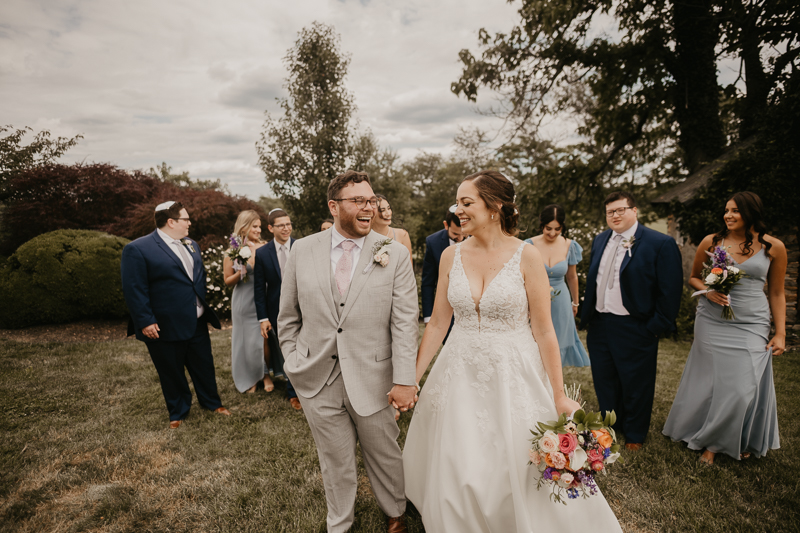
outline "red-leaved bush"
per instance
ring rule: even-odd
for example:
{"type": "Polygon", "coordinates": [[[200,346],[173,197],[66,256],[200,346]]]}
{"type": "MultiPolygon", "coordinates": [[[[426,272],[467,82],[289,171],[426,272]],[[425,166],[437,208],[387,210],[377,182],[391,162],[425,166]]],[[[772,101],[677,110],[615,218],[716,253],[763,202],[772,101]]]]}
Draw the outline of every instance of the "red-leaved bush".
{"type": "Polygon", "coordinates": [[[201,190],[179,187],[138,171],[129,172],[108,164],[53,165],[37,167],[19,174],[9,184],[10,196],[2,216],[2,241],[0,245],[0,254],[10,255],[22,244],[41,234],[60,229],[82,229],[97,230],[132,239],[151,233],[155,228],[153,215],[155,206],[166,200],[181,201],[189,212],[192,220],[190,236],[200,243],[201,248],[226,242],[225,236],[232,232],[234,223],[240,211],[253,208],[260,213],[265,224],[266,215],[258,204],[243,197],[229,195],[217,190],[201,190]]]}

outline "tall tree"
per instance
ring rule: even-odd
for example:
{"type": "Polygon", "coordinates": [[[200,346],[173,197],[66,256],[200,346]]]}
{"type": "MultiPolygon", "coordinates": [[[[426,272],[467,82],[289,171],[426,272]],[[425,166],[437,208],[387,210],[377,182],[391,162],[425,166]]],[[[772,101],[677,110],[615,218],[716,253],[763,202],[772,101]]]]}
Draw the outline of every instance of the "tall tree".
{"type": "Polygon", "coordinates": [[[292,216],[295,227],[302,233],[316,231],[320,219],[327,215],[326,192],[330,180],[346,169],[352,150],[355,128],[351,121],[355,108],[353,97],[344,85],[350,57],[341,51],[340,38],[332,26],[314,22],[311,26],[303,29],[294,45],[285,56],[284,61],[289,73],[284,86],[288,93],[288,97],[278,99],[284,115],[276,119],[267,112],[263,131],[256,145],[259,156],[259,163],[272,190],[281,197],[292,216]]]}
{"type": "MultiPolygon", "coordinates": [[[[692,171],[721,154],[725,147],[724,121],[720,117],[720,92],[716,62],[721,53],[742,57],[748,77],[744,109],[763,109],[768,93],[779,84],[780,75],[797,60],[797,4],[788,0],[626,0],[577,0],[569,2],[542,2],[538,0],[523,0],[519,12],[521,20],[508,34],[479,31],[480,58],[463,49],[459,55],[464,69],[451,90],[475,102],[479,90],[490,89],[501,93],[503,106],[488,110],[508,118],[508,137],[538,137],[540,124],[557,116],[574,120],[583,143],[577,146],[585,158],[588,181],[601,186],[615,183],[622,169],[659,168],[664,159],[672,156],[676,142],[686,171],[692,171]],[[768,46],[785,52],[775,52],[772,59],[764,58],[763,48],[768,46]],[[769,76],[763,75],[765,61],[770,67],[769,76]]],[[[741,135],[746,136],[753,132],[752,121],[758,112],[743,113],[741,135]]],[[[654,185],[680,177],[657,171],[649,176],[654,185]]]]}

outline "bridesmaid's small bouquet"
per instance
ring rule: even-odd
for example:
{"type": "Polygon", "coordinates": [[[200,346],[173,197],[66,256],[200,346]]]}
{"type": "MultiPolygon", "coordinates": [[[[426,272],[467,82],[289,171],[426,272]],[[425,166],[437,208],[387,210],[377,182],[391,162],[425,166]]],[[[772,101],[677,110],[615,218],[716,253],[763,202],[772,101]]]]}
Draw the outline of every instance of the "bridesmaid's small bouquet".
{"type": "Polygon", "coordinates": [[[247,273],[246,266],[247,260],[251,257],[252,252],[245,239],[244,241],[237,235],[231,234],[229,238],[230,244],[231,245],[226,254],[232,261],[234,271],[239,272],[241,281],[247,282],[247,273]]]}
{"type": "MultiPolygon", "coordinates": [[[[580,409],[570,416],[563,412],[557,421],[540,422],[535,429],[530,431],[533,435],[528,464],[536,466],[542,474],[536,488],[541,489],[542,485],[549,485],[551,489],[551,498],[556,502],[567,504],[563,497],[565,492],[568,499],[574,499],[580,496],[585,498],[598,493],[595,477],[600,471],[607,475],[607,466],[617,461],[622,462],[614,431],[611,427],[616,419],[615,411],[607,412],[604,419],[599,412],[587,412],[580,409]]],[[[576,402],[580,395],[580,388],[573,385],[572,389],[565,387],[569,396],[573,396],[576,402]]]]}
{"type": "MultiPolygon", "coordinates": [[[[709,260],[704,264],[701,273],[707,290],[695,291],[692,296],[698,296],[713,291],[717,292],[723,295],[728,296],[734,287],[746,273],[732,264],[734,260],[727,254],[726,249],[720,246],[716,246],[712,252],[706,251],[705,253],[709,256],[709,260]]],[[[736,318],[731,306],[728,305],[723,307],[721,318],[728,320],[736,318]]]]}

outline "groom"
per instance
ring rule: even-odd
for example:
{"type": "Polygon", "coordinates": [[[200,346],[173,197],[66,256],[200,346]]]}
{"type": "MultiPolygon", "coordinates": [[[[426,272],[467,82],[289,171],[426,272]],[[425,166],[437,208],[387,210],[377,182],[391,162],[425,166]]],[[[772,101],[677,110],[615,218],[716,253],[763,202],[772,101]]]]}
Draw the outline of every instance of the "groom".
{"type": "Polygon", "coordinates": [[[625,435],[627,448],[634,451],[641,448],[648,433],[654,397],[659,338],[675,329],[675,321],[679,310],[683,283],[682,263],[678,247],[673,239],[638,223],[636,201],[630,193],[618,190],[606,197],[604,209],[609,229],[594,238],[580,326],[588,329],[587,340],[593,378],[601,412],[614,410],[617,416],[616,429],[625,435]]]}
{"type": "Polygon", "coordinates": [[[284,371],[294,384],[317,446],[327,501],[327,526],[330,533],[344,532],[353,524],[357,483],[356,443],[360,442],[364,462],[377,502],[388,518],[388,532],[396,533],[406,532],[404,482],[401,452],[397,442],[399,431],[390,402],[404,411],[414,406],[418,315],[416,283],[406,247],[394,242],[387,246],[388,264],[374,261],[383,237],[370,230],[377,203],[367,173],[349,170],[333,178],[328,188],[328,206],[334,219],[334,228],[297,241],[287,262],[282,284],[278,329],[285,360],[284,371]]]}

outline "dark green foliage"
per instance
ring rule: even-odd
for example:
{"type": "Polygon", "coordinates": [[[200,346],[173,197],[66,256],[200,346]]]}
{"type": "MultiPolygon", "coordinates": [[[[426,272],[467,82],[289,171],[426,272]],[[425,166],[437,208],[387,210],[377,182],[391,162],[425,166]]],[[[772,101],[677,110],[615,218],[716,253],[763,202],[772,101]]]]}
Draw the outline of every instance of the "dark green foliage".
{"type": "Polygon", "coordinates": [[[722,215],[726,201],[737,191],[750,191],[759,195],[764,203],[767,226],[779,234],[792,233],[798,226],[797,207],[800,203],[797,164],[800,159],[800,75],[796,74],[786,82],[786,89],[780,101],[768,111],[755,143],[749,148],[744,150],[718,171],[706,187],[700,190],[691,201],[683,205],[676,203],[673,207],[683,232],[689,235],[692,242],[698,243],[707,235],[723,228],[722,215]]]}
{"type": "Polygon", "coordinates": [[[268,113],[260,139],[256,144],[260,165],[271,188],[283,201],[299,234],[307,234],[318,231],[320,221],[328,217],[327,200],[327,186],[333,178],[347,169],[354,136],[351,116],[355,108],[352,95],[347,89],[345,81],[349,59],[340,49],[340,39],[333,27],[316,22],[301,31],[293,48],[289,50],[284,60],[289,73],[285,86],[290,96],[278,100],[284,115],[276,119],[268,113]]]}
{"type": "Polygon", "coordinates": [[[120,263],[122,250],[127,243],[126,239],[95,231],[81,230],[59,230],[41,235],[22,245],[5,263],[0,272],[0,327],[17,328],[37,324],[62,323],[89,317],[124,317],[127,313],[122,292],[120,276],[120,263]]]}

